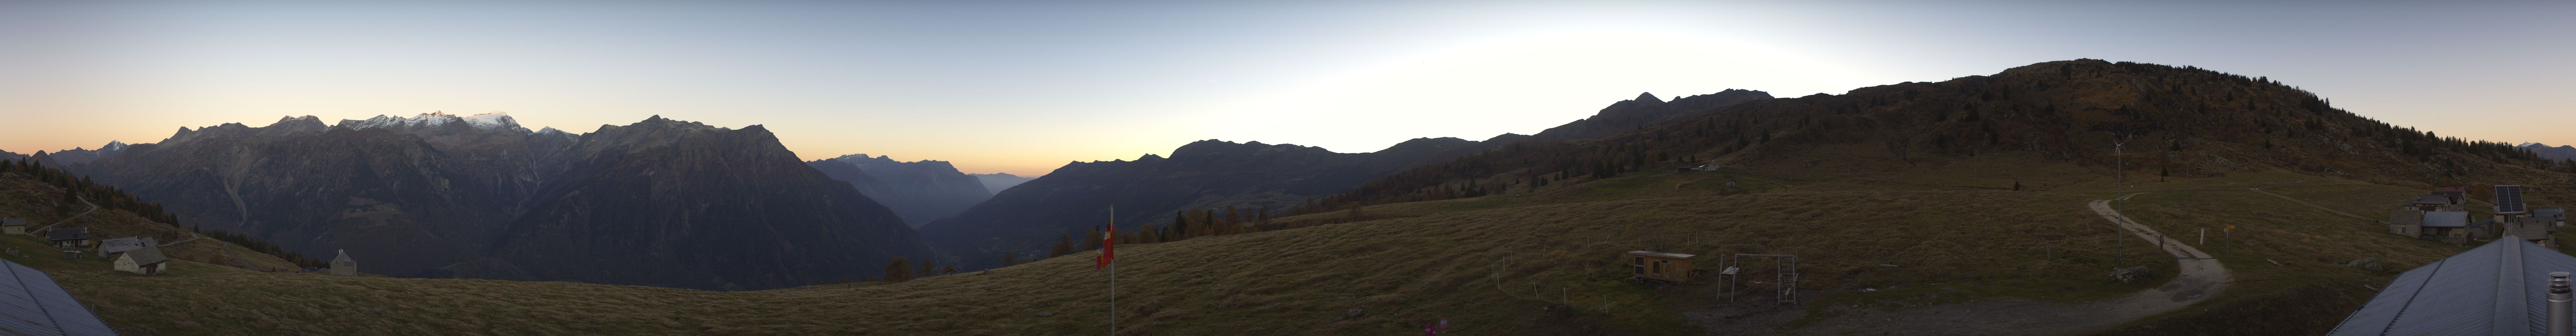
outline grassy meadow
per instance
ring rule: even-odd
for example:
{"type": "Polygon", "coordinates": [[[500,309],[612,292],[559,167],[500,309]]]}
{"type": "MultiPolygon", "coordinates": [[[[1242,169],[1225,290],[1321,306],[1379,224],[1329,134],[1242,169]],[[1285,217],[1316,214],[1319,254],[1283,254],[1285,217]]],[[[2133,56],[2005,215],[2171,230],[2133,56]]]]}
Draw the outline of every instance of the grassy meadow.
{"type": "MultiPolygon", "coordinates": [[[[1821,165],[1689,174],[1649,171],[1475,198],[1370,206],[1360,222],[1119,247],[1117,331],[1123,335],[1357,335],[1419,332],[1417,326],[1446,317],[1454,335],[1688,335],[1720,328],[1780,333],[1854,310],[1892,309],[2009,296],[2063,303],[2107,299],[2159,285],[2161,279],[2123,284],[2105,275],[2110,267],[2146,266],[2172,275],[2175,261],[2132,238],[2124,252],[2111,225],[2085,208],[2086,202],[2120,195],[2104,171],[2025,158],[1984,157],[1921,164],[1920,173],[1882,174],[1821,165]],[[1720,257],[1728,253],[1797,254],[1805,305],[1786,308],[1767,305],[1771,263],[1747,264],[1747,286],[1738,303],[1727,303],[1714,283],[1720,257]],[[1704,273],[1689,285],[1628,283],[1621,253],[1632,249],[1693,254],[1704,273]],[[1783,320],[1693,320],[1695,312],[1731,310],[1785,310],[1783,320]],[[1737,179],[1744,192],[1721,191],[1725,179],[1737,179]]],[[[51,272],[112,325],[135,335],[400,335],[616,334],[621,335],[1054,335],[1107,332],[1109,272],[1095,269],[1087,252],[982,272],[951,274],[898,283],[849,283],[760,291],[728,292],[556,282],[358,277],[256,271],[176,260],[171,274],[144,276],[108,271],[105,261],[11,258],[51,272]]],[[[2290,174],[2250,174],[2233,177],[2140,182],[2125,211],[2160,230],[2177,235],[2219,225],[2238,225],[2237,233],[2201,246],[2237,273],[2238,284],[2191,308],[2136,323],[2129,330],[2215,330],[2265,314],[2309,314],[2290,323],[2332,323],[2395,273],[2466,248],[2385,235],[2383,227],[2242,189],[2254,187],[2359,214],[2420,192],[2420,188],[2380,186],[2290,174]],[[2371,271],[2339,265],[2356,258],[2377,258],[2390,267],[2371,271]],[[2314,304],[2264,304],[2287,298],[2314,304]]],[[[33,237],[0,237],[9,246],[41,245],[33,237]]],[[[1282,220],[1317,220],[1350,214],[1332,211],[1282,220]]]]}

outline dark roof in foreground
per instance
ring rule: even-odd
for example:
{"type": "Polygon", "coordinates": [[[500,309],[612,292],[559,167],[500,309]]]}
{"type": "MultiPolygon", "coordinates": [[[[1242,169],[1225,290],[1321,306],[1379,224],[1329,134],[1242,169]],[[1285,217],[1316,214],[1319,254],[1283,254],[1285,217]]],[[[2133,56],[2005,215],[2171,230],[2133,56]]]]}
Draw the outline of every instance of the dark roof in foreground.
{"type": "Polygon", "coordinates": [[[115,331],[107,326],[43,272],[12,262],[0,260],[0,289],[0,334],[23,335],[71,335],[75,336],[118,335],[115,331]]]}
{"type": "Polygon", "coordinates": [[[2521,239],[2500,239],[2493,242],[2402,273],[2361,308],[2350,315],[2327,335],[2541,335],[2545,330],[2547,272],[2576,270],[2576,258],[2521,239]]]}

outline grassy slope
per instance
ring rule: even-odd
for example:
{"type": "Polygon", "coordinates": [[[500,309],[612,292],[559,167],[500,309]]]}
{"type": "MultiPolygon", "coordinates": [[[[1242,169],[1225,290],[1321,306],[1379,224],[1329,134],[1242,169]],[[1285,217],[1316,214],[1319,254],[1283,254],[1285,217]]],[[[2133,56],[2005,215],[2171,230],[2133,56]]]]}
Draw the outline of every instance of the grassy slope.
{"type": "MultiPolygon", "coordinates": [[[[1852,304],[1883,307],[1949,302],[1999,294],[2071,301],[2112,297],[2154,284],[2115,284],[2100,274],[2110,266],[2111,230],[2082,207],[2099,193],[2036,190],[2016,192],[1977,178],[1972,185],[1944,185],[1931,176],[1904,181],[1861,181],[1744,174],[1678,174],[1649,171],[1591,183],[1554,185],[1531,193],[1371,207],[1365,222],[1124,247],[1120,271],[1121,328],[1132,334],[1385,334],[1446,317],[1460,334],[1685,334],[1698,332],[1678,312],[1715,305],[1709,285],[1645,286],[1622,282],[1624,268],[1613,263],[1620,252],[1641,249],[1710,255],[1725,253],[1787,253],[1803,255],[1801,269],[1819,307],[1852,304]],[[1726,176],[1764,183],[1760,193],[1723,196],[1699,186],[1726,176]],[[1864,295],[1849,289],[1938,282],[1960,291],[1891,291],[1864,295]],[[2057,259],[2045,258],[2039,242],[2057,242],[2057,259]]],[[[1104,329],[1106,272],[1091,269],[1088,253],[979,273],[948,275],[895,284],[842,284],[753,292],[716,292],[555,282],[387,278],[253,272],[182,262],[170,276],[124,276],[88,266],[41,263],[118,326],[136,334],[310,333],[315,334],[1059,334],[1104,329]]],[[[2173,264],[2132,243],[2130,261],[2170,272],[2173,264]]],[[[2070,166],[2007,173],[2058,176],[2070,166]]],[[[2025,166],[2011,159],[1974,163],[2025,166]]]]}
{"type": "MultiPolygon", "coordinates": [[[[180,242],[192,236],[188,230],[150,221],[132,213],[121,210],[102,209],[63,224],[55,228],[89,228],[95,238],[110,238],[151,236],[160,242],[179,242],[162,248],[169,257],[183,260],[220,262],[228,266],[263,270],[284,271],[299,269],[293,263],[232,244],[209,238],[180,242]]],[[[26,217],[31,229],[55,223],[64,219],[52,212],[53,204],[61,195],[62,189],[40,182],[15,176],[0,176],[0,217],[26,217]]],[[[89,208],[85,205],[73,204],[73,215],[89,208]]],[[[49,247],[37,250],[52,251],[49,247]]]]}
{"type": "MultiPolygon", "coordinates": [[[[1680,312],[1719,306],[1711,280],[1676,287],[1626,284],[1618,253],[1640,249],[1705,255],[1702,268],[1712,268],[1721,253],[1798,254],[1811,301],[1808,321],[1846,309],[1879,309],[2009,295],[2057,301],[2105,299],[2155,285],[2111,283],[2101,272],[2111,266],[2148,265],[2170,275],[2173,262],[2130,240],[2128,264],[2114,264],[2111,226],[2083,208],[2086,201],[2116,196],[2101,171],[2025,158],[1990,156],[1925,163],[1893,173],[1861,171],[1831,163],[1766,165],[1779,168],[1704,174],[1646,172],[1479,198],[1380,205],[1363,211],[1372,221],[1122,247],[1120,273],[1121,328],[1129,334],[1388,334],[1447,317],[1461,334],[1687,334],[1699,332],[1680,312]],[[1721,196],[1714,188],[1733,177],[1753,193],[1721,196]],[[1853,291],[1862,287],[1893,288],[1875,293],[1853,291]]],[[[113,325],[132,334],[1065,334],[1105,330],[1106,272],[1092,269],[1088,252],[980,273],[956,274],[893,284],[841,284],[752,292],[720,292],[556,282],[358,277],[256,272],[178,260],[167,276],[139,276],[107,271],[104,261],[20,260],[51,272],[113,325]]],[[[2416,188],[2379,186],[2289,174],[2257,174],[2142,184],[2128,210],[2145,223],[2176,234],[2225,223],[2241,227],[2228,248],[2206,248],[2238,272],[2239,283],[2196,307],[2139,323],[2164,330],[2242,326],[2249,315],[2277,325],[2330,325],[2391,274],[2464,249],[2386,235],[2382,228],[2239,188],[2257,186],[2332,207],[2366,210],[2419,192],[2416,188]],[[2394,266],[2377,272],[2334,265],[2365,256],[2394,266]],[[2319,299],[2304,305],[2262,304],[2276,299],[2319,299]],[[2311,318],[2282,320],[2282,312],[2302,312],[2311,318]]],[[[0,245],[37,247],[34,237],[0,237],[0,245]]]]}

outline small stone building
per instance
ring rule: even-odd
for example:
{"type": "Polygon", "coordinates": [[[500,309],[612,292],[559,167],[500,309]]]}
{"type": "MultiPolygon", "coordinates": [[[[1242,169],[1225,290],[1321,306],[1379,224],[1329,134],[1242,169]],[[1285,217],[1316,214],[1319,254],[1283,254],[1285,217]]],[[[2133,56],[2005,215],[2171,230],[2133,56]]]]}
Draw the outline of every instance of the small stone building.
{"type": "Polygon", "coordinates": [[[337,251],[337,255],[330,263],[330,274],[337,276],[355,276],[357,265],[356,261],[345,253],[345,249],[337,251]]]}
{"type": "Polygon", "coordinates": [[[2550,218],[2528,217],[2518,217],[2511,221],[2502,223],[2503,231],[2500,235],[2519,237],[2531,242],[2544,246],[2555,247],[2553,222],[2550,218]]]}
{"type": "Polygon", "coordinates": [[[0,233],[12,235],[22,235],[27,234],[28,227],[25,218],[0,218],[0,233]]]}
{"type": "Polygon", "coordinates": [[[2470,213],[2463,211],[2432,211],[2425,213],[2421,226],[2425,237],[2438,240],[2457,245],[2463,245],[2474,239],[2480,238],[2472,234],[2473,229],[2469,221],[2470,213]]]}
{"type": "Polygon", "coordinates": [[[2388,228],[2391,233],[2407,237],[2422,238],[2424,234],[2422,226],[2426,211],[2410,209],[2391,211],[2388,222],[2388,228]]]}
{"type": "Polygon", "coordinates": [[[69,249],[88,248],[92,246],[92,238],[87,228],[58,228],[47,231],[48,239],[54,247],[69,249]]]}
{"type": "Polygon", "coordinates": [[[147,275],[160,274],[166,271],[166,263],[169,259],[156,247],[147,246],[122,253],[113,258],[115,270],[147,275]]]}
{"type": "Polygon", "coordinates": [[[117,258],[123,253],[147,247],[155,246],[149,237],[126,237],[101,240],[99,244],[99,252],[101,257],[113,260],[117,258]]]}
{"type": "Polygon", "coordinates": [[[1691,259],[1695,255],[1644,251],[1629,251],[1627,255],[1633,270],[1632,279],[1655,280],[1679,283],[1686,282],[1692,269],[1691,259]]]}
{"type": "Polygon", "coordinates": [[[2561,208],[2543,208],[2541,209],[2534,209],[2529,216],[2539,218],[2547,218],[2553,221],[2553,232],[2557,228],[2563,228],[2566,226],[2567,216],[2565,209],[2561,208]]]}

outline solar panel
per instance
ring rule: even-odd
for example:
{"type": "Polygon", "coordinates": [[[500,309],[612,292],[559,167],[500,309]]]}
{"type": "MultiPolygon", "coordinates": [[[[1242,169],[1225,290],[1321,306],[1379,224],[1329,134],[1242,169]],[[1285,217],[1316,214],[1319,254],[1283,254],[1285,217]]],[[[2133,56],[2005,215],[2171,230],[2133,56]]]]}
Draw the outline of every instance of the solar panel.
{"type": "Polygon", "coordinates": [[[2519,214],[2529,212],[2522,197],[2522,187],[2517,185],[2498,185],[2494,186],[2496,202],[2496,212],[2500,214],[2519,214]]]}
{"type": "Polygon", "coordinates": [[[43,272],[12,262],[0,261],[0,281],[0,330],[17,335],[44,335],[113,336],[117,334],[43,272]]]}

